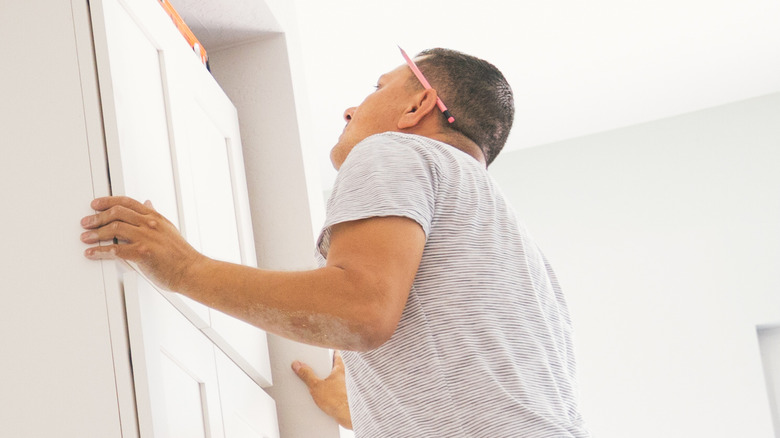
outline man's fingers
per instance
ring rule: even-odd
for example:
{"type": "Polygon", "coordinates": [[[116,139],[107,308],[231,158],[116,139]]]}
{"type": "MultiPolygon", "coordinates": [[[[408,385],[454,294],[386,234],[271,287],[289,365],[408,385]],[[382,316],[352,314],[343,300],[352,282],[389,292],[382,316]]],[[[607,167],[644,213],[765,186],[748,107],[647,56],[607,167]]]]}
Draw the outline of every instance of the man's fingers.
{"type": "Polygon", "coordinates": [[[121,253],[119,252],[123,251],[122,246],[115,244],[110,245],[88,248],[84,253],[86,258],[93,260],[110,259],[123,258],[121,253]]]}
{"type": "Polygon", "coordinates": [[[121,241],[130,242],[136,241],[139,233],[138,227],[123,222],[117,221],[102,227],[82,233],[81,238],[82,242],[89,244],[96,243],[102,241],[110,241],[116,238],[121,241]]]}
{"type": "Polygon", "coordinates": [[[310,388],[311,388],[317,383],[321,381],[311,368],[307,365],[298,361],[292,362],[292,369],[305,384],[310,388]]]}
{"type": "Polygon", "coordinates": [[[93,209],[99,211],[107,210],[115,206],[121,206],[135,211],[142,214],[148,213],[148,208],[138,201],[132,198],[123,196],[111,196],[107,197],[95,198],[90,204],[93,209]]]}
{"type": "Polygon", "coordinates": [[[132,225],[139,226],[146,221],[143,214],[135,210],[122,205],[115,205],[105,210],[101,211],[94,215],[84,217],[81,222],[82,227],[86,229],[92,229],[104,226],[112,222],[119,221],[127,223],[132,225]]]}
{"type": "Polygon", "coordinates": [[[82,219],[81,223],[84,228],[96,228],[106,224],[114,220],[121,220],[139,226],[138,219],[145,215],[155,211],[152,206],[147,206],[129,197],[115,196],[117,197],[107,197],[97,198],[92,201],[90,205],[98,214],[85,217],[82,219]]]}

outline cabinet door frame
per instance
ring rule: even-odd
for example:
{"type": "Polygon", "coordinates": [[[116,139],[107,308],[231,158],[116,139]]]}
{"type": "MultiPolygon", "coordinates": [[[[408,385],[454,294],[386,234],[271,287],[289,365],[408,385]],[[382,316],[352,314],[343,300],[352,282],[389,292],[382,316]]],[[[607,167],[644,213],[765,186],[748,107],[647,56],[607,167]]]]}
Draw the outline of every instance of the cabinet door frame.
{"type": "MultiPolygon", "coordinates": [[[[71,0],[71,5],[81,81],[81,90],[84,104],[85,118],[85,129],[87,136],[93,191],[95,197],[107,196],[111,194],[110,180],[107,167],[108,160],[105,144],[105,134],[97,68],[95,41],[89,0],[71,0]]],[[[126,438],[139,437],[138,418],[133,372],[131,361],[125,305],[121,281],[122,264],[106,260],[100,262],[102,272],[114,366],[118,410],[121,426],[121,436],[126,438]]]]}

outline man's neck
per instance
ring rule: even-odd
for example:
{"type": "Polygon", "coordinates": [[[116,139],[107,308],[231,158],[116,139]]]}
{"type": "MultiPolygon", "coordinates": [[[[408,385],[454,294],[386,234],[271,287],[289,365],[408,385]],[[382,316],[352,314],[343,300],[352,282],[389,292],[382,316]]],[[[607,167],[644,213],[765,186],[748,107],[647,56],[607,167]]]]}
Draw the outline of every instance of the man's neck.
{"type": "Polygon", "coordinates": [[[450,145],[462,151],[471,156],[478,161],[484,166],[487,167],[486,161],[481,149],[477,144],[467,137],[459,132],[455,131],[442,132],[441,131],[426,136],[450,145]]]}

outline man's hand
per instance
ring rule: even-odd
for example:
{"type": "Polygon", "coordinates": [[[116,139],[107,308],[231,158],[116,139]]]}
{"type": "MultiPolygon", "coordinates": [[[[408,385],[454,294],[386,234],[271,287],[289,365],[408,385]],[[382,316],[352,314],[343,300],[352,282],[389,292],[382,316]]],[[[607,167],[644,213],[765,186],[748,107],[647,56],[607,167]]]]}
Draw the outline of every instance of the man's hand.
{"type": "Polygon", "coordinates": [[[325,379],[319,379],[311,368],[307,365],[297,361],[293,362],[292,367],[295,372],[308,387],[311,395],[317,406],[327,414],[333,418],[343,427],[348,429],[352,429],[352,423],[347,399],[345,377],[344,365],[339,352],[334,352],[333,367],[329,376],[325,379]]]}
{"type": "Polygon", "coordinates": [[[187,274],[189,268],[203,256],[188,244],[173,224],[155,210],[149,201],[143,204],[128,197],[107,197],[95,199],[90,206],[99,213],[85,217],[81,221],[82,227],[88,230],[81,235],[81,240],[88,244],[115,240],[113,244],[91,247],[85,251],[85,256],[90,259],[108,259],[119,258],[134,262],[152,281],[169,290],[176,290],[179,284],[187,274]]]}

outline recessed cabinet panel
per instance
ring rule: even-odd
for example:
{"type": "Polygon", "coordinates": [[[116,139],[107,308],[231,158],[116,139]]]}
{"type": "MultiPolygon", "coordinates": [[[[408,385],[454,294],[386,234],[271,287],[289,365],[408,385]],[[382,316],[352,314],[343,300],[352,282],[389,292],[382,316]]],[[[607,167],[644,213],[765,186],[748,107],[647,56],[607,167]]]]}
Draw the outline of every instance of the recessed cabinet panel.
{"type": "Polygon", "coordinates": [[[230,143],[198,105],[191,108],[192,122],[189,126],[187,147],[189,154],[193,188],[195,196],[198,226],[200,230],[200,244],[203,254],[216,259],[236,263],[242,263],[239,241],[231,175],[231,169],[228,156],[230,143]]]}
{"type": "MultiPolygon", "coordinates": [[[[228,117],[232,112],[217,113],[213,108],[219,108],[221,100],[216,93],[206,93],[202,91],[198,99],[176,113],[188,115],[177,124],[177,135],[188,140],[179,142],[179,155],[192,181],[182,183],[182,194],[185,200],[184,219],[187,236],[197,237],[199,248],[204,254],[215,259],[253,266],[255,261],[251,230],[245,229],[240,233],[240,191],[242,175],[238,168],[243,165],[240,159],[240,144],[235,122],[228,117]],[[205,99],[215,100],[206,105],[205,99]]],[[[266,335],[262,330],[212,309],[209,317],[210,323],[204,330],[218,346],[243,367],[256,383],[265,386],[270,386],[272,382],[266,335]]]]}
{"type": "MultiPolygon", "coordinates": [[[[209,257],[234,263],[256,266],[256,259],[249,207],[237,114],[234,107],[208,73],[202,68],[185,71],[177,79],[177,86],[171,86],[171,105],[180,187],[182,220],[184,233],[190,243],[209,257]]],[[[247,372],[256,383],[266,387],[272,384],[270,361],[267,350],[266,332],[211,308],[208,318],[209,324],[201,328],[216,344],[247,372]]]]}
{"type": "Polygon", "coordinates": [[[276,410],[274,400],[260,388],[225,355],[217,350],[216,359],[218,375],[220,382],[220,391],[223,402],[222,407],[224,425],[226,438],[279,438],[279,432],[276,417],[276,410]]]}
{"type": "Polygon", "coordinates": [[[180,366],[176,358],[164,353],[160,356],[160,373],[164,386],[166,413],[165,422],[171,438],[206,438],[205,424],[203,416],[204,408],[202,404],[205,399],[204,386],[198,379],[188,373],[187,366],[180,366]]]}
{"type": "Polygon", "coordinates": [[[165,88],[167,83],[159,45],[147,31],[143,23],[136,21],[122,5],[115,1],[105,1],[106,37],[111,74],[110,78],[117,139],[122,167],[114,166],[110,168],[114,193],[133,197],[140,201],[151,200],[157,210],[178,226],[178,214],[167,119],[165,88]]]}
{"type": "Polygon", "coordinates": [[[124,276],[124,288],[139,420],[141,435],[145,437],[194,437],[201,436],[215,438],[223,437],[223,431],[219,387],[214,358],[214,347],[211,341],[174,307],[157,289],[135,272],[130,272],[124,276]]]}

